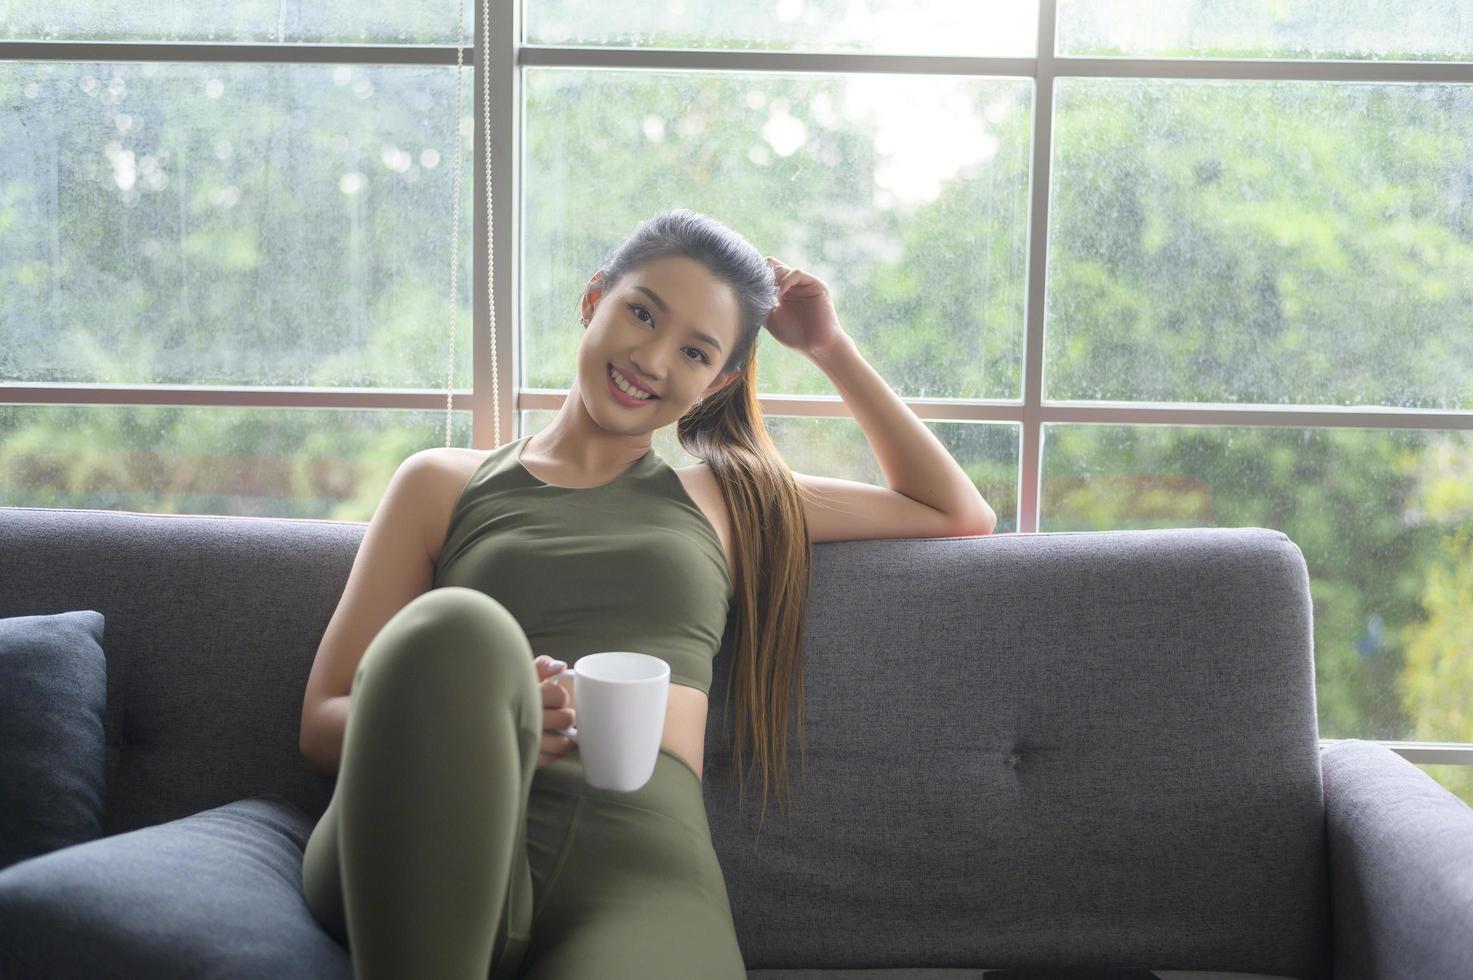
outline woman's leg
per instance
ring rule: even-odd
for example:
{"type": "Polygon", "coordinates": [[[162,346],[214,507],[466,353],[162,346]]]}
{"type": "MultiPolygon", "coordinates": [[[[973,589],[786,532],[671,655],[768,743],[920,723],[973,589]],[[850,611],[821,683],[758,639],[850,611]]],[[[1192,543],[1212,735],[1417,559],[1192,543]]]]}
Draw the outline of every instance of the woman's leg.
{"type": "Polygon", "coordinates": [[[712,845],[700,780],[683,759],[661,747],[650,783],[631,793],[602,790],[586,785],[577,750],[540,770],[530,804],[533,812],[572,810],[571,827],[564,833],[561,862],[538,896],[524,976],[530,980],[745,980],[747,976],[733,921],[723,874],[712,845]]]}
{"type": "Polygon", "coordinates": [[[316,918],[350,950],[358,979],[431,977],[449,980],[481,980],[497,968],[514,970],[530,929],[531,886],[525,852],[525,812],[541,734],[541,706],[532,651],[518,623],[498,601],[476,590],[451,586],[422,593],[393,616],[368,645],[354,680],[341,764],[332,801],[308,842],[303,869],[303,892],[316,918]]]}

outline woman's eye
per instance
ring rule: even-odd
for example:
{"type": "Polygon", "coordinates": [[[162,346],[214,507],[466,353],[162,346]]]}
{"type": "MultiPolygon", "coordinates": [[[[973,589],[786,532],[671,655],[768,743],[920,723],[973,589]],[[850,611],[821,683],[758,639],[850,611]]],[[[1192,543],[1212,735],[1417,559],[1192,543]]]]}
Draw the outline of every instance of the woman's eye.
{"type": "MultiPolygon", "coordinates": [[[[638,304],[629,303],[628,307],[638,317],[641,312],[649,316],[649,311],[638,304]]],[[[690,347],[686,350],[693,350],[697,352],[701,363],[706,364],[710,364],[710,358],[702,351],[698,348],[690,347]]],[[[643,320],[641,317],[641,322],[653,325],[653,320],[643,320]]]]}

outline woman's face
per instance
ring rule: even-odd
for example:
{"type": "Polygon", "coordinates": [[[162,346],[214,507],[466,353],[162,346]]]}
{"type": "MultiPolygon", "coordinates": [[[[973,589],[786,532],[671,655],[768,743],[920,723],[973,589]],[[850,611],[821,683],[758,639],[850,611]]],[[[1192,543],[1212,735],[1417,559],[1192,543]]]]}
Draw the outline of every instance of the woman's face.
{"type": "Polygon", "coordinates": [[[597,274],[584,294],[582,314],[590,319],[578,350],[578,381],[588,412],[609,429],[648,432],[674,422],[688,411],[697,397],[717,388],[735,372],[718,375],[737,339],[739,308],[733,290],[696,261],[682,256],[667,256],[647,263],[604,292],[602,279],[597,274]],[[618,390],[611,367],[628,383],[658,397],[635,400],[618,390]]]}

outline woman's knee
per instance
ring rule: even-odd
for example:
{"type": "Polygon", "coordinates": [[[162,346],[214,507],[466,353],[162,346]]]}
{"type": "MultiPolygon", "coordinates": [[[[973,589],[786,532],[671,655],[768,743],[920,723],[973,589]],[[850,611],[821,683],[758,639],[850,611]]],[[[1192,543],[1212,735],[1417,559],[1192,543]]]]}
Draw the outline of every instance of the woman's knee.
{"type": "Polygon", "coordinates": [[[483,592],[460,586],[447,586],[422,593],[395,613],[370,643],[358,667],[358,680],[370,672],[376,674],[402,674],[419,682],[468,683],[504,688],[524,682],[535,689],[536,675],[531,649],[521,627],[502,603],[483,592]]]}

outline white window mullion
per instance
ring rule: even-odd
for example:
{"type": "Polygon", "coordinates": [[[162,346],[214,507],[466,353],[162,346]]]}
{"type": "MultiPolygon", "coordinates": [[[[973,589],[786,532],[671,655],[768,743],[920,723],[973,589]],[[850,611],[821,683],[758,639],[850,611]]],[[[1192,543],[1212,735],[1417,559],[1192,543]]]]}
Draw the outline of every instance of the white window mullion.
{"type": "MultiPolygon", "coordinates": [[[[141,62],[317,64],[376,65],[456,65],[455,45],[284,44],[241,42],[151,42],[56,40],[52,41],[0,41],[0,60],[105,63],[134,61],[141,62]]],[[[465,56],[469,64],[475,48],[467,48],[465,56]]]]}
{"type": "Polygon", "coordinates": [[[1025,311],[1025,342],[1018,503],[1018,533],[1038,532],[1041,486],[1041,446],[1045,296],[1046,290],[1054,79],[1054,60],[1057,0],[1040,0],[1035,81],[1033,101],[1034,126],[1030,152],[1030,170],[1027,277],[1025,311]]]}
{"type": "Polygon", "coordinates": [[[520,382],[519,324],[521,317],[521,188],[522,126],[521,70],[518,60],[521,32],[521,0],[475,0],[477,26],[485,24],[484,4],[489,3],[490,35],[476,50],[489,56],[490,106],[482,104],[484,60],[476,63],[474,172],[473,263],[473,393],[472,446],[486,450],[511,440],[516,432],[517,388],[520,382]],[[488,251],[485,165],[486,127],[490,138],[492,179],[491,245],[488,251]],[[489,329],[494,301],[496,356],[494,388],[489,329]],[[491,264],[493,296],[488,294],[487,263],[491,264]],[[499,404],[500,428],[497,432],[494,407],[499,404]]]}

